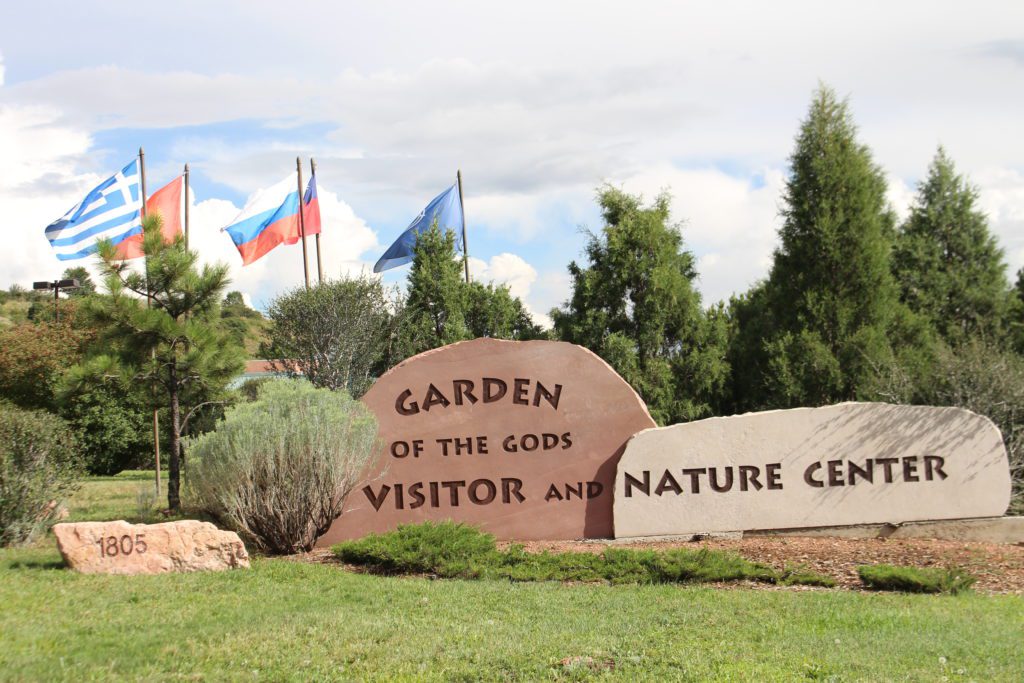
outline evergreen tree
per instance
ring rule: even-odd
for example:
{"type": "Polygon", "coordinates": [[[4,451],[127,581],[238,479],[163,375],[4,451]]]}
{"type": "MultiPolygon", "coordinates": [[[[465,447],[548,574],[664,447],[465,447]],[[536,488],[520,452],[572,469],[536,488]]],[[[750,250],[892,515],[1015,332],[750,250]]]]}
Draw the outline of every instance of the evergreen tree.
{"type": "Polygon", "coordinates": [[[168,505],[173,511],[180,508],[181,434],[186,417],[182,413],[183,406],[197,407],[219,397],[227,382],[242,370],[243,354],[222,327],[218,305],[228,282],[228,267],[222,264],[197,269],[195,253],[186,249],[180,235],[171,245],[164,242],[159,215],[150,215],[143,220],[144,235],[145,273],[134,272],[120,259],[109,242],[101,244],[99,251],[107,295],[89,297],[90,312],[103,327],[99,342],[84,364],[75,369],[70,384],[84,384],[110,375],[134,383],[147,384],[165,392],[170,424],[170,449],[168,459],[168,505]]]}
{"type": "Polygon", "coordinates": [[[668,224],[670,198],[661,193],[650,206],[642,206],[641,198],[607,186],[598,195],[605,225],[599,234],[591,234],[585,249],[588,265],[569,264],[573,294],[563,308],[552,311],[556,335],[561,339],[582,345],[601,355],[642,395],[654,417],[661,424],[697,418],[709,414],[726,377],[721,319],[712,321],[701,314],[700,297],[693,284],[696,275],[693,254],[685,249],[678,226],[668,224]]]}
{"type": "Polygon", "coordinates": [[[741,304],[739,337],[734,345],[733,355],[747,355],[746,366],[755,376],[743,378],[735,399],[741,407],[778,407],[812,405],[870,396],[880,370],[893,364],[892,336],[898,342],[914,328],[899,309],[898,291],[889,268],[894,219],[885,201],[886,180],[865,146],[858,142],[847,104],[823,85],[815,94],[806,120],[802,123],[791,160],[791,171],[784,194],[783,225],[769,278],[760,291],[741,304]]]}
{"type": "Polygon", "coordinates": [[[464,280],[462,261],[456,258],[456,240],[454,232],[447,230],[442,232],[436,224],[420,234],[415,245],[414,257],[408,278],[408,291],[405,303],[402,339],[402,349],[406,356],[459,341],[482,337],[518,340],[535,339],[544,335],[532,320],[521,300],[511,294],[506,286],[474,282],[467,284],[464,280]]]}
{"type": "Polygon", "coordinates": [[[459,341],[472,338],[464,314],[468,299],[463,280],[463,271],[461,263],[455,260],[455,233],[449,230],[441,231],[436,223],[419,235],[414,248],[414,257],[408,277],[408,293],[406,301],[406,326],[403,336],[408,356],[459,341]]]}
{"type": "Polygon", "coordinates": [[[1018,353],[1024,355],[1024,267],[1017,271],[1016,283],[1010,295],[1009,330],[1012,348],[1018,353]]]}
{"type": "Polygon", "coordinates": [[[485,284],[475,281],[467,285],[467,296],[465,320],[472,337],[489,337],[501,339],[529,340],[541,338],[543,333],[539,326],[535,324],[521,300],[511,294],[509,288],[504,285],[485,284]]]}
{"type": "Polygon", "coordinates": [[[955,169],[954,164],[941,146],[930,166],[927,179],[919,186],[916,202],[898,234],[893,260],[893,269],[901,290],[902,299],[912,310],[927,318],[945,340],[956,346],[977,333],[995,342],[1005,332],[1008,301],[1003,253],[988,228],[986,216],[977,208],[978,193],[955,169]]]}

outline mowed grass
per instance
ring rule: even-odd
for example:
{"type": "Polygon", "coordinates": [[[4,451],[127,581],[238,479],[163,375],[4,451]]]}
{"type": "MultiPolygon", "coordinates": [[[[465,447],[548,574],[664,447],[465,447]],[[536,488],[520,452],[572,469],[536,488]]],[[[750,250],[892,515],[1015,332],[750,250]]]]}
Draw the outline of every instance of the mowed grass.
{"type": "MultiPolygon", "coordinates": [[[[4,680],[568,680],[918,680],[1020,680],[1024,675],[1024,600],[1018,597],[971,594],[948,596],[886,594],[832,590],[726,590],[698,587],[472,581],[385,577],[347,572],[336,565],[256,558],[250,571],[127,577],[80,575],[62,568],[51,537],[33,548],[0,550],[0,677],[4,680]]],[[[71,507],[91,514],[99,506],[94,488],[89,505],[71,507]]]]}
{"type": "Polygon", "coordinates": [[[160,495],[156,495],[154,471],[125,471],[113,476],[94,476],[85,478],[80,489],[68,503],[69,517],[65,521],[107,521],[121,519],[134,523],[154,523],[168,520],[158,512],[167,507],[167,471],[162,472],[160,495]]]}

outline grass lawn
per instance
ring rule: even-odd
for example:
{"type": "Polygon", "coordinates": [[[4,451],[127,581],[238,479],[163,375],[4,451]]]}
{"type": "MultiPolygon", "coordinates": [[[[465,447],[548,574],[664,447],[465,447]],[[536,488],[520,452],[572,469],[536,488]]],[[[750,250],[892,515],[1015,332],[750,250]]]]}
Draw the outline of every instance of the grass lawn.
{"type": "MultiPolygon", "coordinates": [[[[51,536],[32,548],[0,550],[0,675],[4,680],[223,679],[266,680],[518,680],[614,678],[625,680],[937,680],[1018,681],[1024,678],[1024,598],[973,594],[954,596],[879,594],[837,590],[762,590],[659,586],[618,586],[390,578],[350,573],[338,567],[279,559],[255,559],[251,570],[200,574],[126,577],[79,575],[62,568],[51,536]]],[[[72,518],[94,518],[115,508],[101,500],[103,491],[116,489],[126,508],[106,516],[137,518],[134,482],[126,477],[94,482],[71,505],[72,518]]]]}

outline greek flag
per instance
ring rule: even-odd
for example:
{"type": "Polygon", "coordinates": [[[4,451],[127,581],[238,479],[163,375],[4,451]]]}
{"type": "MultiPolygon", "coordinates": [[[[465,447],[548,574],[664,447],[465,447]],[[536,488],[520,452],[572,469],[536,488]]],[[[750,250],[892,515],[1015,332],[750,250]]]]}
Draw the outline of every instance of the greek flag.
{"type": "Polygon", "coordinates": [[[135,159],[120,171],[100,184],[87,194],[85,198],[58,220],[48,226],[44,232],[60,261],[84,258],[96,252],[98,240],[109,239],[114,245],[129,237],[142,232],[140,215],[142,206],[139,179],[139,161],[135,159]]]}

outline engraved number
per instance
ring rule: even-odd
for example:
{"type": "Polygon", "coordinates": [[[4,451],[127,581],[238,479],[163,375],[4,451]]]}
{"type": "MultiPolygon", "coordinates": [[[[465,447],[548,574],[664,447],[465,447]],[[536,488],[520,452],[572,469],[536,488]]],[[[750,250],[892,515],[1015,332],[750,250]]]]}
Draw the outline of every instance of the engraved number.
{"type": "Polygon", "coordinates": [[[142,554],[148,550],[148,546],[144,540],[144,534],[136,534],[133,540],[132,536],[126,534],[120,537],[114,536],[102,537],[95,542],[99,547],[101,557],[114,557],[121,555],[142,554]]]}

